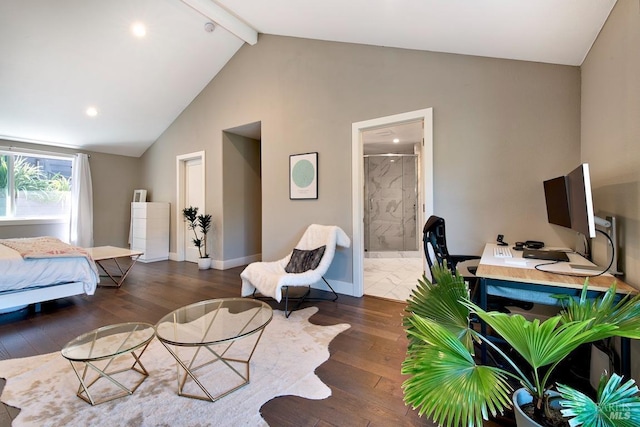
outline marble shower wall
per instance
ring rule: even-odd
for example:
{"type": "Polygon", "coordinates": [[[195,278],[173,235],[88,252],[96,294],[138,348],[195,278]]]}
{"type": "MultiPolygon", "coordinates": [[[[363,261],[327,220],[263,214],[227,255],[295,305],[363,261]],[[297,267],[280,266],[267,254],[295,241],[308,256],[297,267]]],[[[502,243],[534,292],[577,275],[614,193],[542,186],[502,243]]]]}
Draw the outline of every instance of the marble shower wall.
{"type": "Polygon", "coordinates": [[[417,229],[416,219],[417,193],[416,156],[369,156],[364,159],[365,187],[365,249],[370,252],[377,251],[417,251],[416,233],[417,229]]]}

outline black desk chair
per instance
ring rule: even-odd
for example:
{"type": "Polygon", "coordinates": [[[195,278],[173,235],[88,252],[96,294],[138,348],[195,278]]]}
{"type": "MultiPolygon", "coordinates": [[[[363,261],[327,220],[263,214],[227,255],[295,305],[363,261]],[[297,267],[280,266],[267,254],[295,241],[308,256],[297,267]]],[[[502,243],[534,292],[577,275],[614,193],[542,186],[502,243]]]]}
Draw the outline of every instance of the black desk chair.
{"type": "MultiPolygon", "coordinates": [[[[477,270],[477,265],[463,265],[466,261],[478,260],[482,257],[475,255],[451,255],[448,250],[446,241],[445,222],[443,218],[434,215],[429,217],[423,228],[423,242],[425,254],[431,273],[431,270],[435,264],[443,266],[445,261],[448,268],[453,272],[459,271],[461,276],[468,282],[472,300],[477,302],[476,295],[476,291],[478,288],[479,279],[475,274],[477,270]]],[[[511,311],[506,306],[516,306],[529,311],[533,307],[532,303],[514,300],[507,298],[495,296],[489,296],[488,309],[508,313],[511,311]]]]}
{"type": "MultiPolygon", "coordinates": [[[[423,242],[425,255],[431,272],[434,265],[444,266],[445,261],[448,268],[455,273],[458,268],[458,264],[473,260],[478,260],[482,257],[475,255],[451,255],[448,250],[446,241],[445,222],[443,218],[434,215],[429,217],[423,228],[423,242]]],[[[466,266],[466,271],[459,272],[469,284],[471,291],[475,288],[478,280],[475,274],[477,266],[466,266]]]]}

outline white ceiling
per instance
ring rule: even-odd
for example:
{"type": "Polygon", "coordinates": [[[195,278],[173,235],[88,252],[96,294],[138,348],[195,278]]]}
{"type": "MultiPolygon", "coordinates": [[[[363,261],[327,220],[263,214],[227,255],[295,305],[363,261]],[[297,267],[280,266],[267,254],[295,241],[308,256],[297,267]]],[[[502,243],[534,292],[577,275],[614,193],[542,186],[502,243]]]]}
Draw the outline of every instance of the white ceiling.
{"type": "Polygon", "coordinates": [[[243,44],[241,37],[251,42],[251,32],[298,37],[579,66],[584,59],[616,0],[215,0],[1,0],[0,5],[0,138],[43,143],[132,156],[140,156],[220,70],[243,44]],[[140,20],[147,25],[147,36],[139,39],[131,35],[130,25],[140,20]],[[218,25],[212,33],[204,31],[204,25],[212,17],[218,25]],[[84,110],[94,105],[100,113],[94,118],[87,117],[84,110]],[[206,8],[206,17],[191,7],[206,8]]]}
{"type": "Polygon", "coordinates": [[[405,123],[369,130],[362,132],[363,151],[365,155],[380,154],[413,154],[415,145],[421,142],[424,134],[423,130],[422,121],[414,121],[416,122],[405,123]]]}

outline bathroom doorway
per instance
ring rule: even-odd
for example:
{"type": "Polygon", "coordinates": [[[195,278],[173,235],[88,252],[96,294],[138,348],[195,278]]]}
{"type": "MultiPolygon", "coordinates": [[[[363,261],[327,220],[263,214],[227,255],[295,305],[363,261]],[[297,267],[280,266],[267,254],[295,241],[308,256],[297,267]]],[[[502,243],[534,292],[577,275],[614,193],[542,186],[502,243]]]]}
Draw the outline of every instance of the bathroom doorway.
{"type": "Polygon", "coordinates": [[[423,271],[418,242],[418,221],[419,189],[418,184],[419,156],[423,133],[422,120],[399,124],[362,132],[364,169],[364,294],[406,301],[423,271]]]}
{"type": "Polygon", "coordinates": [[[433,213],[433,110],[429,108],[355,123],[352,124],[353,184],[353,273],[354,293],[357,297],[366,294],[401,300],[406,299],[424,271],[425,260],[420,249],[421,231],[424,218],[433,213]]]}

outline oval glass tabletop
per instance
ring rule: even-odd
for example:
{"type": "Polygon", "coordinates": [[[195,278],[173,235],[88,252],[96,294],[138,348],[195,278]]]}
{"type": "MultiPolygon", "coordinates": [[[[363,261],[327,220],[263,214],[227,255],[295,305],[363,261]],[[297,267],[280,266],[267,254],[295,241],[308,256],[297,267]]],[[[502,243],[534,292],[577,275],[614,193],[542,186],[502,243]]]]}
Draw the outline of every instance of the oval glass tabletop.
{"type": "Polygon", "coordinates": [[[161,318],[155,326],[157,338],[164,342],[180,346],[192,346],[205,345],[237,339],[254,333],[261,330],[271,321],[273,313],[269,305],[259,300],[243,298],[223,298],[199,302],[176,310],[161,318]]]}
{"type": "Polygon", "coordinates": [[[68,343],[61,351],[62,355],[67,359],[75,361],[81,361],[85,362],[107,358],[133,351],[149,342],[154,336],[154,329],[153,325],[145,323],[123,323],[121,324],[111,325],[99,328],[78,337],[68,343]]]}

